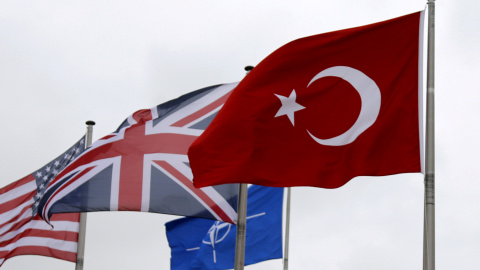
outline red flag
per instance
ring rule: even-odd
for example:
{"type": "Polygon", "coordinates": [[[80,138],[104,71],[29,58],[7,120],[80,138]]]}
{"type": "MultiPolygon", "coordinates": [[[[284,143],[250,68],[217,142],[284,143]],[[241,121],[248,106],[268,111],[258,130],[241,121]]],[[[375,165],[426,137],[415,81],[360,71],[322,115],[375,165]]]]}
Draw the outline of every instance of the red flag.
{"type": "Polygon", "coordinates": [[[422,171],[421,112],[421,35],[423,11],[369,25],[299,39],[285,45],[274,52],[255,67],[234,90],[222,109],[204,132],[190,147],[188,154],[194,177],[194,186],[199,187],[229,183],[249,183],[267,186],[313,186],[327,188],[340,187],[356,176],[379,176],[422,171]]]}

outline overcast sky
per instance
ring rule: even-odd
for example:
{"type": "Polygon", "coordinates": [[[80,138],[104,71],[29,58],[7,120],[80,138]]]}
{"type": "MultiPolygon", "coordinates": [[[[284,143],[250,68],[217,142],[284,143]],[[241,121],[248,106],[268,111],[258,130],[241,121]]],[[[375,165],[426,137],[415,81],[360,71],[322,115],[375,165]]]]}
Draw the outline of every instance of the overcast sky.
{"type": "MultiPolygon", "coordinates": [[[[215,84],[239,81],[243,78],[245,65],[256,65],[270,53],[287,42],[305,36],[377,22],[424,9],[426,2],[416,0],[296,1],[119,1],[21,1],[5,0],[0,2],[0,106],[2,130],[0,137],[1,187],[13,182],[41,167],[71,146],[85,131],[85,120],[95,120],[94,140],[114,131],[125,118],[138,109],[149,108],[194,90],[215,84]]],[[[404,174],[387,177],[360,177],[335,190],[301,187],[292,189],[290,269],[368,270],[377,269],[421,269],[423,249],[423,174],[404,174]]],[[[480,269],[480,185],[478,174],[480,95],[479,86],[472,81],[480,74],[478,1],[464,1],[440,0],[436,5],[436,269],[480,269]]],[[[177,217],[151,213],[104,212],[88,214],[85,265],[84,270],[125,269],[169,269],[170,250],[165,235],[164,223],[177,217]]],[[[2,269],[75,269],[73,263],[37,256],[19,256],[6,261],[2,269]]],[[[283,269],[281,260],[272,260],[245,269],[283,269]]]]}

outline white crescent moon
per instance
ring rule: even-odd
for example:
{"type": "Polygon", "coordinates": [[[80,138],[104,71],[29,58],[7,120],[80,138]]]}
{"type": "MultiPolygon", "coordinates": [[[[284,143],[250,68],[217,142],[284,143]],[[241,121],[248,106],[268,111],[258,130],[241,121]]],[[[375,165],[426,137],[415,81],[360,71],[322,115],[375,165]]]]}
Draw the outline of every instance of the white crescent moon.
{"type": "Polygon", "coordinates": [[[341,78],[349,83],[356,89],[360,96],[361,100],[361,110],[357,120],[351,128],[344,133],[335,137],[328,139],[320,139],[314,136],[311,132],[307,131],[312,138],[319,144],[333,146],[339,146],[348,144],[352,142],[375,122],[379,113],[381,102],[381,95],[380,90],[376,83],[370,78],[360,71],[346,66],[334,66],[326,69],[317,74],[310,82],[307,87],[315,81],[324,77],[331,76],[341,78]]]}

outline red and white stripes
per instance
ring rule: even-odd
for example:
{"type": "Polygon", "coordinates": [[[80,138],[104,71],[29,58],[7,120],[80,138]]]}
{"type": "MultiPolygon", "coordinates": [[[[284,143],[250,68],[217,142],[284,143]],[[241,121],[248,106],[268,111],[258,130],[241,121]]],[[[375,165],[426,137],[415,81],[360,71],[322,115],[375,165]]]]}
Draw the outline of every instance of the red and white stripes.
{"type": "Polygon", "coordinates": [[[79,213],[56,214],[52,216],[51,221],[53,228],[49,225],[37,215],[32,220],[32,211],[33,197],[36,193],[36,184],[32,174],[1,189],[0,190],[0,266],[9,258],[20,255],[41,255],[74,262],[76,261],[79,221],[79,213]]]}

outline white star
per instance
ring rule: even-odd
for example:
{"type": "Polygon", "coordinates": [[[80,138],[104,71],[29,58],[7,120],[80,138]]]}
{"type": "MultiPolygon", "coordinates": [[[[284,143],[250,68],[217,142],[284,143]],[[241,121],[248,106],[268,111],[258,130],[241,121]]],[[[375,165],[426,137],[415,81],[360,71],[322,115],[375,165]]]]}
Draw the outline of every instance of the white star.
{"type": "Polygon", "coordinates": [[[59,166],[60,163],[57,159],[54,163],[55,166],[59,166]]]}
{"type": "Polygon", "coordinates": [[[293,89],[289,97],[287,97],[275,94],[280,100],[282,104],[281,108],[280,108],[275,116],[276,117],[284,115],[287,115],[293,126],[294,124],[294,113],[297,111],[304,109],[305,107],[297,103],[296,102],[296,93],[293,89]]]}
{"type": "Polygon", "coordinates": [[[43,174],[39,171],[36,173],[37,177],[41,177],[42,175],[43,174]]]}

